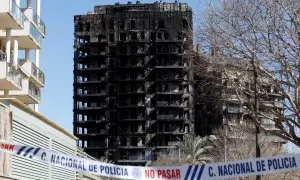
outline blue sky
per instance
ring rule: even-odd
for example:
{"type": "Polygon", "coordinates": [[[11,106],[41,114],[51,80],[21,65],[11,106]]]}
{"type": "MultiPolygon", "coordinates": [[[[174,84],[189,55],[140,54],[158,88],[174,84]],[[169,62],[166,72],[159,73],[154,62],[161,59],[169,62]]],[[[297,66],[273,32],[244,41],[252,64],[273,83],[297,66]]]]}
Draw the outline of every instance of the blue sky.
{"type": "MultiPolygon", "coordinates": [[[[45,22],[47,34],[45,39],[43,40],[40,58],[40,65],[46,75],[46,82],[45,87],[42,91],[42,102],[40,106],[40,112],[48,118],[72,133],[73,133],[73,75],[73,25],[73,15],[85,14],[89,11],[93,11],[93,7],[96,5],[109,4],[114,4],[115,2],[126,3],[128,2],[124,0],[115,1],[105,0],[41,0],[41,19],[45,22]]],[[[195,14],[199,9],[203,8],[204,4],[202,0],[187,0],[179,2],[187,2],[193,9],[195,14]]],[[[139,0],[142,2],[156,2],[153,0],[149,0],[145,1],[139,0]]],[[[175,2],[173,0],[165,2],[175,2]]]]}

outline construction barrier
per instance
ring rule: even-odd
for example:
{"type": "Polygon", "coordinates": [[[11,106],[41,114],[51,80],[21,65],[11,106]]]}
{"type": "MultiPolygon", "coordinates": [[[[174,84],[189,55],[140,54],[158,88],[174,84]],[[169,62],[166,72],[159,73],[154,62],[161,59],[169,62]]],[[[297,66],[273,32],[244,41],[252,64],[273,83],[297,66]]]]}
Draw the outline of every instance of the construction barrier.
{"type": "Polygon", "coordinates": [[[270,157],[251,159],[231,162],[219,163],[204,164],[184,166],[172,166],[150,167],[125,166],[115,165],[68,155],[45,149],[37,147],[33,147],[11,143],[4,142],[0,142],[0,150],[12,154],[22,156],[29,159],[42,161],[49,164],[58,166],[79,172],[91,173],[97,175],[122,179],[131,179],[135,180],[145,179],[158,180],[162,179],[185,180],[201,179],[205,180],[218,179],[222,179],[232,177],[239,177],[269,174],[291,171],[299,169],[300,165],[300,154],[294,154],[270,157]]]}

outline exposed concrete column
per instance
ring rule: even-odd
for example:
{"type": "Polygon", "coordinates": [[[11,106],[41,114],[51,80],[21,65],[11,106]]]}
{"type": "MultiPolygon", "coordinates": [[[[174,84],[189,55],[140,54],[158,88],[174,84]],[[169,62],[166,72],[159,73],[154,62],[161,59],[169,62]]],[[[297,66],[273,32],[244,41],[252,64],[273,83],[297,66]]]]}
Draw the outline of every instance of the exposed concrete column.
{"type": "Polygon", "coordinates": [[[31,0],[27,0],[26,7],[26,8],[30,8],[31,6],[31,0]]]}
{"type": "Polygon", "coordinates": [[[35,64],[38,68],[39,67],[39,63],[40,51],[41,50],[37,49],[35,51],[35,64]]]}
{"type": "Polygon", "coordinates": [[[13,64],[17,69],[18,67],[18,49],[19,51],[18,41],[16,40],[14,40],[14,44],[13,49],[14,47],[13,52],[14,52],[13,59],[13,64]]]}
{"type": "Polygon", "coordinates": [[[39,112],[39,104],[34,104],[34,110],[37,112],[39,112]]]}
{"type": "Polygon", "coordinates": [[[11,44],[11,29],[6,29],[6,50],[7,62],[11,63],[10,62],[10,60],[11,54],[10,56],[11,44]]]}
{"type": "Polygon", "coordinates": [[[25,59],[26,61],[30,61],[30,49],[25,49],[25,59]]]}
{"type": "Polygon", "coordinates": [[[9,90],[4,90],[4,98],[8,98],[9,96],[9,90]]]}
{"type": "Polygon", "coordinates": [[[130,146],[131,144],[131,138],[129,137],[125,138],[127,139],[127,146],[130,146]]]}
{"type": "Polygon", "coordinates": [[[143,146],[143,143],[142,138],[138,138],[138,146],[143,146]]]}

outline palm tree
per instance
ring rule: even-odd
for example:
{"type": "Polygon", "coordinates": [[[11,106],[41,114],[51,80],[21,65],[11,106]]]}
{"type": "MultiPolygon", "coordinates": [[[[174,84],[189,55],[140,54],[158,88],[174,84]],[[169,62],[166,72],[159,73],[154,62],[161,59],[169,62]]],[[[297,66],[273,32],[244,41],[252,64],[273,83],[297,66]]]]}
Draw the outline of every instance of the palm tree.
{"type": "Polygon", "coordinates": [[[179,146],[180,149],[183,153],[186,163],[191,164],[195,164],[212,162],[213,160],[214,141],[218,138],[212,135],[204,137],[202,137],[188,134],[183,137],[183,139],[179,146]]]}

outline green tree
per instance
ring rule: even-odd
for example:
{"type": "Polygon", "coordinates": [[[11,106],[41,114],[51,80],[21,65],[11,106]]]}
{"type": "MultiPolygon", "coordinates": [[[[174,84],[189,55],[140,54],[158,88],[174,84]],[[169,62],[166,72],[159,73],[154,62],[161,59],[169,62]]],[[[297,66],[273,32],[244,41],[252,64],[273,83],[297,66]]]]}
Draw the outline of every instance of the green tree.
{"type": "Polygon", "coordinates": [[[203,137],[188,134],[183,137],[183,141],[181,143],[179,147],[182,151],[187,163],[190,164],[195,164],[211,162],[213,161],[214,147],[214,142],[216,139],[216,137],[212,135],[203,137]]]}

